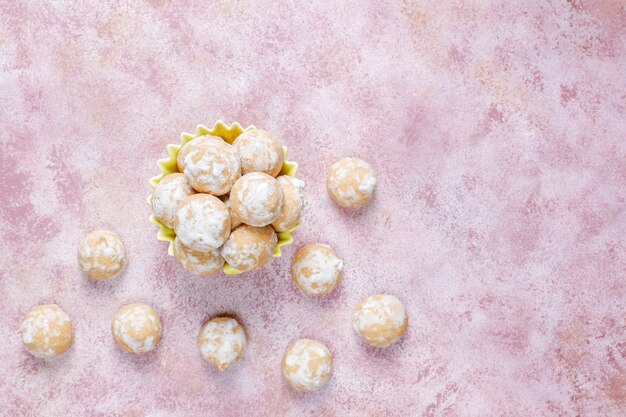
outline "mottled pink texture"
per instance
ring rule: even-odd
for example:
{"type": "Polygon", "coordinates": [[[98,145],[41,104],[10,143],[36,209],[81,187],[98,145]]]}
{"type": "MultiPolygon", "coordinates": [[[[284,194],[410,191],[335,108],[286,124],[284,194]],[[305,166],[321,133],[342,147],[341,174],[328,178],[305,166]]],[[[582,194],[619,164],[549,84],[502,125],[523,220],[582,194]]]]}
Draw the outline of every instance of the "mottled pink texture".
{"type": "Polygon", "coordinates": [[[0,415],[7,416],[456,416],[626,416],[626,9],[621,0],[528,1],[524,2],[326,1],[21,1],[0,0],[0,138],[1,142],[0,223],[0,415]],[[202,279],[185,272],[155,238],[156,228],[148,222],[147,179],[158,172],[154,163],[181,132],[221,119],[256,125],[276,133],[299,164],[309,203],[304,224],[295,234],[296,243],[260,272],[202,279]],[[75,344],[67,354],[51,362],[34,359],[23,350],[18,332],[21,317],[33,304],[58,302],[74,320],[75,344]],[[380,292],[395,294],[405,303],[411,321],[400,343],[383,350],[365,346],[351,330],[351,311],[364,297],[380,292]],[[294,394],[281,380],[278,363],[287,344],[298,337],[317,337],[335,354],[335,371],[327,388],[313,395],[294,394]],[[287,271],[296,248],[314,241],[330,243],[345,262],[345,276],[338,290],[327,298],[306,299],[291,282],[287,271]],[[194,341],[203,321],[218,312],[235,312],[247,329],[250,343],[244,360],[221,374],[202,360],[194,341]],[[366,159],[379,174],[374,202],[356,213],[335,207],[324,191],[324,174],[332,163],[346,155],[366,159]],[[147,302],[162,315],[164,339],[154,353],[138,358],[118,349],[110,334],[110,320],[121,304],[147,302]],[[91,282],[81,274],[75,257],[79,237],[96,226],[117,230],[127,245],[129,264],[121,275],[107,282],[91,282]]]}

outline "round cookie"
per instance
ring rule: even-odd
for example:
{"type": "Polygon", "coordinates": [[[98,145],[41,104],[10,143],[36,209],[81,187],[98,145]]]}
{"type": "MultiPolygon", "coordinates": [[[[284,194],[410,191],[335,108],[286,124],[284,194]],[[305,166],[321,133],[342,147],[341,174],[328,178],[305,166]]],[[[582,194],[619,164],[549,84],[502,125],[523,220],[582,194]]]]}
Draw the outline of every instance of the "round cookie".
{"type": "Polygon", "coordinates": [[[345,158],[332,165],[328,173],[326,184],[327,192],[335,203],[346,208],[358,208],[363,206],[369,202],[372,198],[376,183],[376,178],[372,169],[368,164],[357,158],[345,158]]]}
{"type": "Polygon", "coordinates": [[[320,390],[327,382],[332,374],[333,360],[330,351],[321,343],[315,340],[309,339],[299,339],[289,346],[282,359],[281,368],[283,377],[290,386],[295,389],[302,392],[310,392],[320,390]]]}
{"type": "Polygon", "coordinates": [[[197,191],[218,196],[228,193],[236,180],[240,175],[240,159],[233,146],[221,140],[210,139],[199,142],[193,141],[188,143],[184,148],[190,147],[183,152],[183,172],[189,183],[197,191]]]}
{"type": "Polygon", "coordinates": [[[353,328],[365,341],[371,345],[379,347],[385,347],[390,345],[399,339],[404,333],[406,329],[408,321],[405,309],[402,303],[395,296],[384,294],[377,294],[369,297],[362,301],[357,307],[354,312],[353,319],[353,328]]]}
{"type": "Polygon", "coordinates": [[[251,226],[260,227],[268,225],[275,221],[280,216],[283,200],[283,195],[281,187],[276,179],[264,173],[255,172],[244,175],[235,182],[230,195],[231,210],[242,222],[251,226]]]}
{"type": "Polygon", "coordinates": [[[183,245],[178,237],[175,237],[173,248],[174,255],[178,261],[186,270],[195,274],[207,276],[215,273],[221,270],[224,264],[224,260],[218,249],[210,249],[204,252],[193,250],[183,245]]]}
{"type": "Polygon", "coordinates": [[[220,200],[224,202],[225,206],[228,208],[231,219],[231,231],[238,227],[238,226],[242,224],[242,222],[233,212],[231,208],[230,195],[225,195],[220,197],[220,200]]]}
{"type": "Polygon", "coordinates": [[[169,228],[173,228],[175,214],[179,202],[188,196],[195,194],[196,192],[188,183],[184,175],[180,173],[175,173],[164,176],[154,188],[151,200],[154,215],[159,221],[169,228]]]}
{"type": "Polygon", "coordinates": [[[79,244],[77,254],[79,266],[89,276],[96,279],[108,279],[120,272],[126,261],[126,253],[124,245],[119,236],[115,233],[111,231],[97,229],[84,236],[79,244]]]}
{"type": "Polygon", "coordinates": [[[241,272],[258,269],[264,266],[270,259],[277,245],[277,237],[273,230],[270,226],[259,228],[246,225],[242,225],[235,229],[221,249],[221,254],[229,265],[241,272]]]}
{"type": "Polygon", "coordinates": [[[246,346],[246,336],[243,328],[235,319],[228,317],[218,317],[212,319],[204,324],[201,329],[197,341],[198,347],[204,359],[217,367],[221,372],[241,358],[246,346]]]}
{"type": "Polygon", "coordinates": [[[341,279],[343,266],[343,262],[337,256],[330,246],[317,243],[303,246],[296,254],[293,259],[291,267],[291,273],[293,281],[299,289],[307,295],[316,296],[326,295],[334,290],[341,279]]]}
{"type": "Polygon", "coordinates": [[[49,358],[60,355],[67,351],[73,343],[73,329],[69,316],[58,306],[54,304],[36,306],[27,313],[22,321],[20,329],[23,343],[26,350],[34,356],[41,358],[49,358]]]}
{"type": "Polygon", "coordinates": [[[299,222],[305,203],[303,191],[305,185],[304,181],[298,179],[290,176],[279,176],[277,180],[282,190],[283,196],[283,203],[279,217],[272,223],[272,227],[278,232],[286,231],[295,227],[299,222]]]}
{"type": "Polygon", "coordinates": [[[212,140],[223,141],[223,139],[219,137],[211,135],[204,135],[193,139],[181,147],[177,155],[177,168],[180,173],[184,172],[184,168],[185,164],[184,160],[187,155],[194,147],[199,146],[207,142],[212,140]]]}
{"type": "Polygon", "coordinates": [[[262,172],[275,177],[278,175],[282,168],[284,160],[283,150],[279,143],[272,134],[266,131],[257,129],[244,132],[237,137],[233,143],[241,159],[241,171],[244,175],[248,173],[257,172],[262,172]]]}
{"type": "Polygon", "coordinates": [[[175,232],[181,243],[191,249],[202,252],[206,252],[212,249],[216,249],[223,245],[230,233],[230,216],[227,208],[222,201],[216,197],[205,194],[196,194],[187,197],[180,202],[175,216],[174,225],[175,232]]]}
{"type": "Polygon", "coordinates": [[[119,309],[116,313],[112,322],[112,333],[117,343],[124,349],[130,352],[138,354],[146,353],[152,351],[160,341],[162,330],[161,322],[157,313],[150,306],[143,304],[129,304],[119,309]]]}

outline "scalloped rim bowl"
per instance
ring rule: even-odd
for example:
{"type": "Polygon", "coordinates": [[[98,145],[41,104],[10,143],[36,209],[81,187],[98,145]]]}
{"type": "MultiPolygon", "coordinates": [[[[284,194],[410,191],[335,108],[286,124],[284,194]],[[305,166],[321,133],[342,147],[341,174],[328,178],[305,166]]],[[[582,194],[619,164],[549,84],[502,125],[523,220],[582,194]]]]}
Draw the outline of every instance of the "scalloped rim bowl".
{"type": "MultiPolygon", "coordinates": [[[[207,134],[220,137],[230,144],[243,132],[256,129],[253,125],[243,128],[240,124],[236,122],[228,126],[224,122],[220,120],[210,129],[203,125],[197,125],[195,132],[194,134],[183,132],[181,136],[180,144],[167,144],[168,157],[157,160],[157,165],[162,173],[149,179],[150,186],[154,189],[161,179],[167,175],[179,172],[177,166],[176,158],[181,147],[193,139],[207,134]]],[[[176,235],[174,231],[163,224],[152,214],[148,220],[159,227],[157,235],[157,239],[165,242],[169,242],[168,254],[173,257],[173,243],[176,235]]],[[[301,225],[300,221],[295,227],[287,231],[277,233],[278,242],[272,257],[278,257],[282,256],[281,247],[291,244],[293,240],[291,233],[301,225]]],[[[284,160],[283,167],[278,175],[286,175],[296,177],[298,163],[287,160],[287,148],[283,146],[284,160]]],[[[223,269],[225,274],[232,275],[242,273],[232,267],[226,262],[223,269]]],[[[146,201],[151,207],[151,194],[146,201]]]]}

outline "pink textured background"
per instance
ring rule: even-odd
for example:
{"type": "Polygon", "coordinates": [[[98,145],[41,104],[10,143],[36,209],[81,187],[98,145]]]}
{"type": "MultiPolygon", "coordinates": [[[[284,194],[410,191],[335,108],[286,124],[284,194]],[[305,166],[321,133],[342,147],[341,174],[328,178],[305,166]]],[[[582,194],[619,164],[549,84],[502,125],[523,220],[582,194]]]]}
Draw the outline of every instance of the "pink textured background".
{"type": "Polygon", "coordinates": [[[626,12],[624,0],[593,0],[509,2],[461,2],[454,7],[414,0],[329,2],[259,1],[96,1],[61,2],[0,0],[0,127],[2,179],[0,185],[0,416],[253,416],[626,416],[626,213],[626,12]],[[154,162],[181,133],[219,119],[251,124],[276,132],[300,166],[310,205],[294,246],[263,270],[238,277],[199,278],[184,272],[155,238],[156,228],[148,222],[147,179],[157,172],[154,162]],[[18,330],[22,315],[36,303],[58,302],[73,318],[76,343],[65,356],[47,362],[30,357],[21,347],[18,330]],[[352,332],[350,318],[355,304],[377,291],[395,294],[405,302],[411,322],[403,341],[385,350],[366,347],[352,332]],[[292,393],[280,379],[279,360],[289,340],[306,336],[323,340],[335,355],[335,373],[325,391],[306,396],[292,393]],[[345,261],[344,282],[332,296],[314,300],[303,297],[290,282],[287,269],[295,248],[312,241],[330,242],[345,261]],[[234,311],[246,325],[250,343],[244,360],[221,374],[202,361],[194,342],[203,319],[222,311],[234,311]],[[324,190],[324,175],[331,162],[350,154],[368,160],[378,173],[379,185],[374,203],[360,212],[345,212],[332,205],[324,190]],[[117,229],[126,243],[131,262],[122,274],[108,282],[91,282],[80,274],[74,254],[79,237],[96,226],[117,229]],[[162,342],[155,353],[138,358],[120,351],[109,332],[111,316],[123,303],[149,302],[165,322],[162,342]]]}

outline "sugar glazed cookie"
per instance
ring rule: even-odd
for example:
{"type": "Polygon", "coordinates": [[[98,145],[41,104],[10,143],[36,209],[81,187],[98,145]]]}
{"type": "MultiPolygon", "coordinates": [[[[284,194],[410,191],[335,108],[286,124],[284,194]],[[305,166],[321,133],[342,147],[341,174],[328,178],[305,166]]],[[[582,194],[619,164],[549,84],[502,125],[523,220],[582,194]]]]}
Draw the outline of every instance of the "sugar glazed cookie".
{"type": "Polygon", "coordinates": [[[228,264],[238,271],[243,272],[263,267],[270,259],[277,245],[277,237],[273,230],[270,226],[259,228],[246,225],[241,225],[232,232],[228,240],[221,249],[221,253],[228,264]]]}
{"type": "Polygon", "coordinates": [[[321,343],[315,340],[309,339],[298,339],[288,347],[282,359],[281,368],[283,377],[288,384],[293,388],[302,392],[310,392],[319,390],[324,387],[332,374],[333,362],[332,356],[329,350],[321,343]]]}
{"type": "Polygon", "coordinates": [[[108,279],[118,274],[123,267],[126,261],[126,253],[124,245],[120,238],[116,233],[105,230],[94,230],[83,237],[79,244],[77,255],[80,268],[89,276],[96,279],[108,279]]]}
{"type": "Polygon", "coordinates": [[[402,303],[395,296],[384,294],[379,294],[368,297],[359,304],[355,310],[353,316],[353,328],[361,338],[371,345],[379,347],[385,347],[390,345],[397,341],[404,333],[406,329],[408,321],[405,309],[402,303]]]}
{"type": "Polygon", "coordinates": [[[51,358],[62,354],[68,350],[72,344],[73,340],[73,329],[69,316],[58,306],[54,304],[48,305],[40,305],[33,308],[25,315],[20,328],[23,344],[27,351],[34,356],[41,358],[51,358]]]}
{"type": "Polygon", "coordinates": [[[212,140],[223,141],[223,139],[217,136],[209,135],[204,135],[193,139],[188,142],[180,148],[177,157],[177,167],[179,172],[182,173],[184,172],[185,162],[185,158],[189,152],[197,147],[202,145],[212,140]]]}
{"type": "Polygon", "coordinates": [[[236,138],[233,144],[241,159],[241,171],[242,175],[254,172],[262,172],[274,177],[278,175],[282,168],[284,160],[283,150],[279,143],[272,134],[266,131],[257,129],[244,132],[236,138]]]}
{"type": "Polygon", "coordinates": [[[151,202],[154,214],[157,219],[171,230],[174,226],[174,219],[178,204],[184,198],[197,193],[188,183],[184,175],[180,173],[174,173],[163,177],[155,187],[152,195],[151,202]]]}
{"type": "Polygon", "coordinates": [[[288,176],[279,176],[277,180],[281,188],[283,196],[283,202],[279,217],[272,222],[272,226],[277,232],[281,232],[289,230],[295,227],[299,222],[305,205],[305,201],[303,191],[305,184],[303,180],[288,176]]]}
{"type": "Polygon", "coordinates": [[[149,306],[144,304],[130,304],[123,307],[117,311],[112,322],[112,333],[118,345],[127,351],[138,354],[142,354],[152,351],[160,341],[162,330],[161,322],[156,311],[149,306]]]}
{"type": "Polygon", "coordinates": [[[296,254],[293,259],[291,267],[291,273],[293,281],[299,289],[307,295],[316,296],[326,295],[334,290],[340,281],[343,267],[343,262],[337,256],[330,246],[317,243],[303,246],[296,254]]]}
{"type": "Polygon", "coordinates": [[[211,249],[216,249],[223,245],[230,233],[230,215],[228,210],[222,201],[213,196],[205,194],[195,194],[184,199],[179,203],[174,222],[174,228],[177,236],[181,243],[191,249],[202,252],[208,251],[211,249]]]}
{"type": "Polygon", "coordinates": [[[326,184],[328,194],[336,204],[346,208],[358,208],[363,206],[369,202],[373,195],[376,183],[376,178],[372,169],[368,164],[357,158],[345,158],[332,165],[328,173],[326,184]]]}
{"type": "Polygon", "coordinates": [[[198,275],[208,276],[216,273],[222,270],[224,264],[224,260],[218,249],[214,249],[212,248],[202,252],[191,249],[183,245],[178,237],[176,236],[173,247],[174,255],[180,264],[188,271],[198,275]]]}
{"type": "Polygon", "coordinates": [[[204,324],[201,329],[197,341],[198,347],[204,359],[217,367],[221,372],[241,358],[246,346],[246,336],[243,328],[235,319],[228,317],[216,317],[204,324]]]}
{"type": "Polygon", "coordinates": [[[183,154],[182,159],[183,172],[189,183],[194,189],[200,192],[219,196],[228,193],[236,180],[240,175],[240,159],[234,147],[220,139],[208,139],[197,142],[197,138],[184,146],[181,150],[183,154]]]}
{"type": "Polygon", "coordinates": [[[255,172],[244,175],[235,182],[230,195],[231,210],[242,222],[251,226],[262,227],[270,224],[280,217],[283,200],[282,188],[276,179],[264,173],[255,172]]]}

